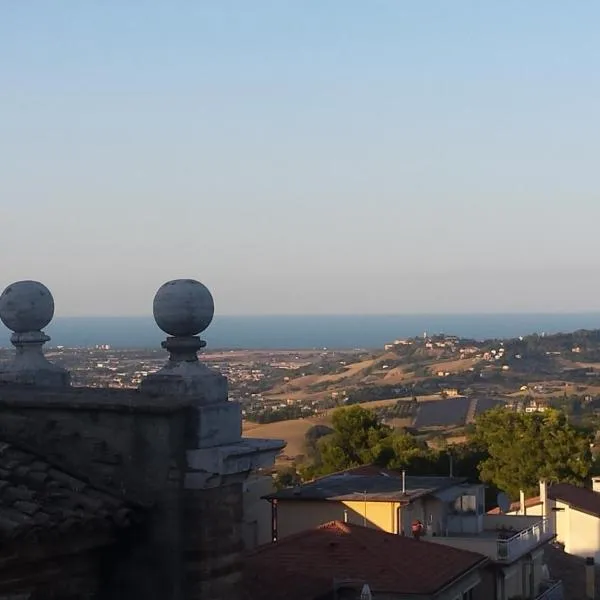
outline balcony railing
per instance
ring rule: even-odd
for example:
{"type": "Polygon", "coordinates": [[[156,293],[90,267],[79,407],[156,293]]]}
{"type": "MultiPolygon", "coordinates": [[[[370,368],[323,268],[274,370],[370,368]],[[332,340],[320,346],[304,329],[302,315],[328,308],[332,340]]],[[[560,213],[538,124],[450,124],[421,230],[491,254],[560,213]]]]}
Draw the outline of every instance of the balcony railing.
{"type": "Polygon", "coordinates": [[[541,544],[551,540],[553,536],[549,520],[545,518],[533,520],[530,516],[527,521],[520,521],[515,524],[518,528],[526,523],[527,526],[515,533],[501,530],[487,529],[479,533],[441,536],[428,536],[424,538],[429,541],[476,552],[489,556],[492,560],[500,562],[512,562],[541,544]]]}
{"type": "Polygon", "coordinates": [[[564,600],[563,589],[562,581],[558,580],[559,581],[550,582],[550,587],[548,587],[542,592],[537,596],[535,600],[564,600]]]}
{"type": "Polygon", "coordinates": [[[551,535],[549,518],[544,518],[531,526],[506,539],[499,539],[496,541],[497,547],[497,560],[509,561],[520,556],[550,536],[551,535]]]}

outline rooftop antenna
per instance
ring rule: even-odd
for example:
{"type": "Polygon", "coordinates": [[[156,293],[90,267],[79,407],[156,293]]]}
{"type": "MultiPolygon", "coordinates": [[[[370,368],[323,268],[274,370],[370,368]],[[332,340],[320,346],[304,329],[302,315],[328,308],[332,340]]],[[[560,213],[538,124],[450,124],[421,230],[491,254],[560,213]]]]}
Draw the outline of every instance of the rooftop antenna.
{"type": "Polygon", "coordinates": [[[499,492],[497,496],[497,504],[501,511],[501,512],[505,514],[509,512],[510,508],[510,500],[508,496],[505,492],[499,492]]]}

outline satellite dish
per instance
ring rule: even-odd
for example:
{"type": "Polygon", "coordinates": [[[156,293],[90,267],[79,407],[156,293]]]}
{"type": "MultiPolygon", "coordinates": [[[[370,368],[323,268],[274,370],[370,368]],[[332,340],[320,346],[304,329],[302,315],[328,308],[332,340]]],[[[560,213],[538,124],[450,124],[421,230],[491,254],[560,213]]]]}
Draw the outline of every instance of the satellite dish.
{"type": "Polygon", "coordinates": [[[510,509],[510,500],[507,494],[503,492],[499,492],[497,496],[497,504],[500,509],[502,513],[507,513],[510,509]]]}
{"type": "Polygon", "coordinates": [[[360,600],[372,600],[372,593],[368,584],[364,584],[362,588],[360,596],[360,600]]]}

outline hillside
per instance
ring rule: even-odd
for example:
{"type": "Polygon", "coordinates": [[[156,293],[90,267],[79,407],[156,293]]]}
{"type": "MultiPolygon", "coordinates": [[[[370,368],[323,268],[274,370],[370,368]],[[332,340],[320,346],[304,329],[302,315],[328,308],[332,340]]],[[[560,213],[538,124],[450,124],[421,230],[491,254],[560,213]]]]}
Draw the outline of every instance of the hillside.
{"type": "Polygon", "coordinates": [[[506,340],[473,341],[444,335],[397,341],[379,352],[349,354],[321,353],[310,363],[273,381],[273,385],[262,391],[253,402],[254,412],[245,412],[248,419],[264,423],[246,423],[245,434],[254,437],[281,437],[289,443],[286,453],[292,456],[302,451],[304,433],[314,424],[329,424],[329,414],[335,407],[358,403],[375,410],[384,421],[393,426],[412,426],[423,432],[439,432],[460,437],[460,430],[470,423],[477,414],[503,402],[516,410],[523,410],[526,405],[540,401],[561,404],[568,398],[584,413],[594,412],[596,397],[600,408],[600,331],[580,331],[575,333],[543,336],[535,335],[506,340]]]}

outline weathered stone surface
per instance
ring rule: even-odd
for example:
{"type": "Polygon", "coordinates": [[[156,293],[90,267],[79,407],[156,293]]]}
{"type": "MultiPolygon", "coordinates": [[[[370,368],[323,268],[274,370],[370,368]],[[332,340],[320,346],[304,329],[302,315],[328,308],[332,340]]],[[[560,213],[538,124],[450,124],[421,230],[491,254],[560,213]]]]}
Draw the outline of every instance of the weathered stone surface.
{"type": "MultiPolygon", "coordinates": [[[[33,449],[37,449],[50,461],[73,473],[85,474],[86,482],[59,471],[48,469],[45,474],[71,490],[70,500],[60,509],[66,518],[70,511],[90,510],[100,502],[106,504],[108,495],[99,490],[90,495],[86,491],[91,485],[113,490],[117,495],[145,506],[143,527],[119,539],[119,544],[104,561],[108,574],[104,575],[105,589],[99,597],[114,600],[182,600],[183,560],[181,553],[183,532],[181,505],[182,474],[185,470],[186,428],[190,422],[189,403],[147,397],[139,393],[105,390],[97,394],[95,390],[69,390],[65,393],[36,390],[16,390],[12,388],[0,389],[0,439],[17,440],[33,449]]],[[[40,473],[33,460],[27,466],[29,472],[18,472],[34,485],[39,485],[40,473]]],[[[28,505],[20,504],[18,514],[34,519],[24,510],[28,505]]],[[[29,498],[14,497],[14,501],[30,502],[29,498]]],[[[13,521],[16,514],[11,513],[8,520],[13,521]]],[[[10,468],[17,469],[22,465],[17,463],[10,468]]],[[[69,499],[57,498],[63,504],[69,499]]]]}
{"type": "Polygon", "coordinates": [[[154,395],[177,397],[183,396],[192,398],[196,404],[210,404],[220,402],[226,402],[228,398],[228,386],[226,378],[197,360],[193,361],[181,360],[183,361],[169,360],[161,370],[145,378],[140,387],[143,392],[154,395]]]}
{"type": "Polygon", "coordinates": [[[282,441],[266,439],[242,439],[238,443],[209,448],[187,451],[187,459],[188,471],[185,478],[184,486],[189,489],[198,489],[220,485],[221,478],[239,475],[247,476],[251,471],[272,465],[277,455],[285,445],[282,441]]]}
{"type": "Polygon", "coordinates": [[[54,312],[54,302],[51,292],[42,284],[35,281],[21,281],[9,285],[0,296],[0,318],[5,325],[14,332],[11,337],[11,343],[17,348],[13,358],[0,372],[0,381],[47,387],[63,387],[70,385],[70,376],[67,371],[49,362],[42,353],[42,346],[51,339],[41,330],[52,320],[54,312]]]}
{"type": "Polygon", "coordinates": [[[186,599],[191,600],[219,600],[239,597],[241,578],[241,554],[243,549],[241,524],[243,516],[243,507],[242,484],[223,481],[221,486],[206,490],[185,490],[184,495],[184,518],[189,530],[185,543],[185,565],[186,599]]]}
{"type": "Polygon", "coordinates": [[[62,376],[46,362],[40,349],[47,338],[41,331],[29,331],[33,325],[43,327],[39,309],[14,324],[18,377],[7,377],[10,382],[36,384],[28,388],[0,384],[0,440],[28,449],[0,460],[0,529],[12,543],[0,547],[0,593],[23,594],[30,600],[234,600],[240,597],[243,508],[242,483],[252,469],[271,464],[284,443],[270,440],[243,440],[240,405],[228,401],[227,379],[198,361],[197,352],[206,344],[196,335],[209,325],[215,308],[208,289],[192,279],[167,282],[156,295],[154,309],[157,323],[169,336],[162,346],[171,354],[164,368],[142,381],[141,392],[63,388],[59,391],[44,388],[53,376],[62,376]],[[60,541],[52,546],[39,544],[19,546],[15,532],[36,527],[41,530],[56,522],[60,541]],[[86,527],[86,513],[112,519],[117,526],[107,531],[117,539],[100,538],[86,527]],[[124,528],[129,503],[138,505],[144,519],[124,528]],[[40,459],[28,458],[26,453],[39,454],[40,459]]]}
{"type": "Polygon", "coordinates": [[[155,320],[160,329],[172,336],[194,336],[206,329],[213,319],[214,311],[214,300],[208,288],[198,281],[191,279],[181,279],[167,282],[160,287],[155,296],[153,303],[153,312],[155,320]]]}
{"type": "Polygon", "coordinates": [[[40,331],[48,325],[54,316],[54,300],[50,291],[40,282],[27,280],[16,282],[6,287],[0,296],[0,319],[9,329],[17,333],[40,331]]]}
{"type": "Polygon", "coordinates": [[[212,404],[202,405],[197,405],[193,408],[197,415],[197,448],[210,448],[235,443],[241,440],[242,426],[241,408],[238,402],[217,402],[212,404]]]}

